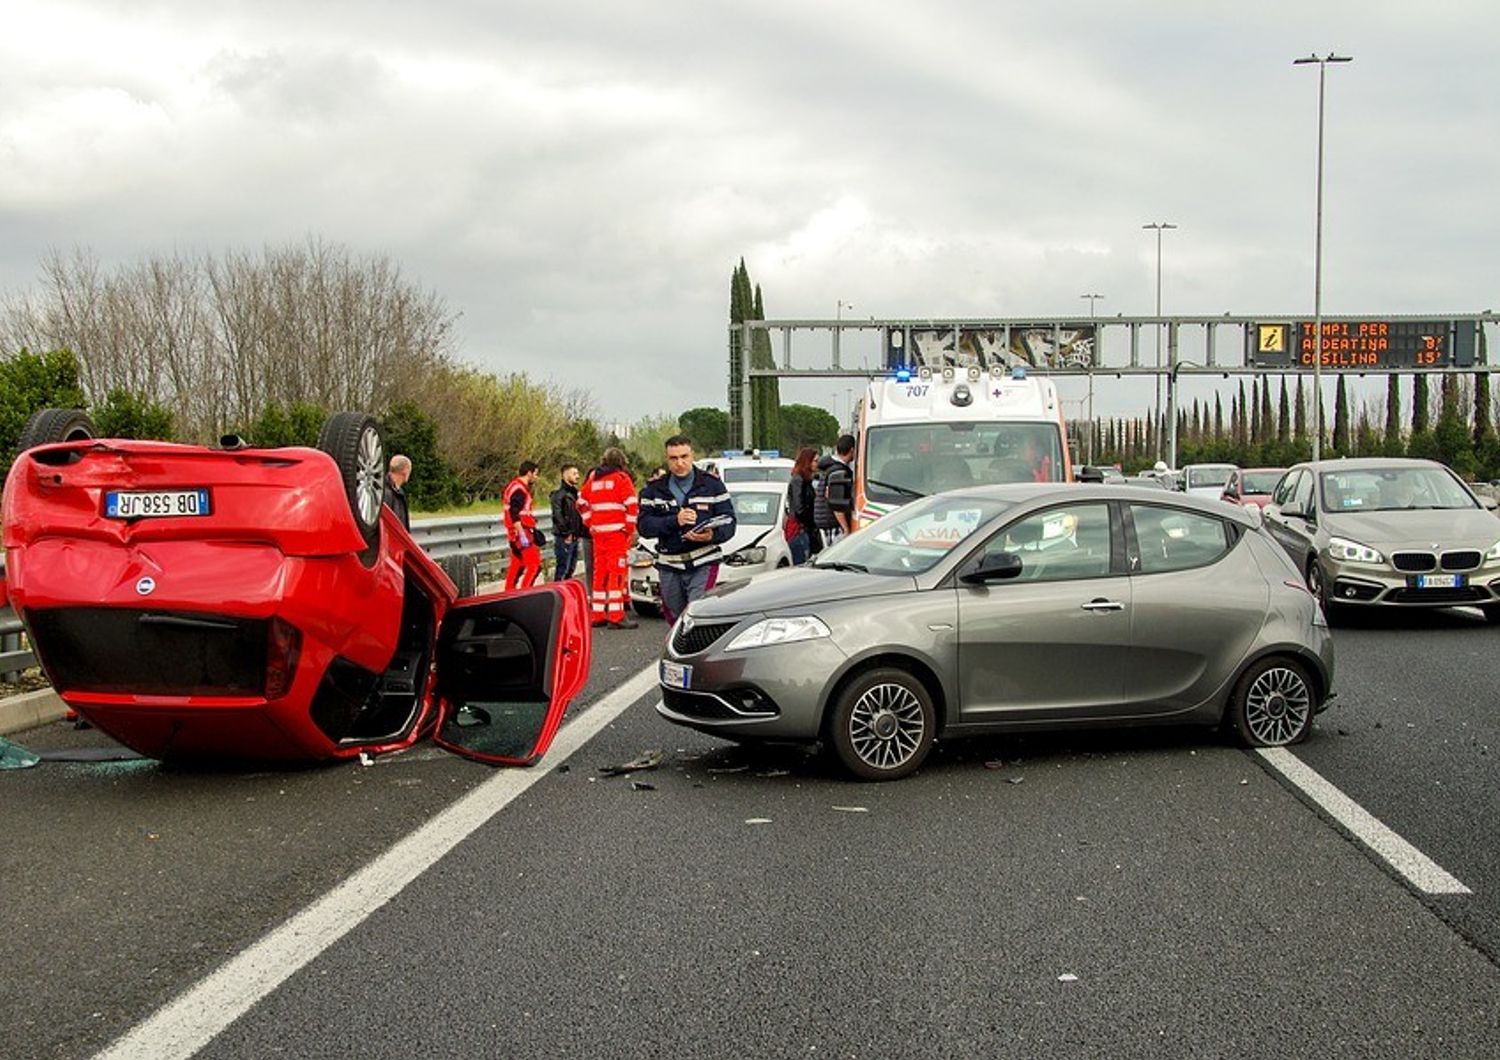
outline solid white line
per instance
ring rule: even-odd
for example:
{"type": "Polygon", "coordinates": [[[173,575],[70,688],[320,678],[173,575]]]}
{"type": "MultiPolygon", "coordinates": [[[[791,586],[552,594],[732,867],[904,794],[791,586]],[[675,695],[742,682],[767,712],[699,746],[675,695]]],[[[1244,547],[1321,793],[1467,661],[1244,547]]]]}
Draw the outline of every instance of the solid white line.
{"type": "Polygon", "coordinates": [[[1373,852],[1387,862],[1417,889],[1429,894],[1472,894],[1471,890],[1285,748],[1258,748],[1258,754],[1284,777],[1301,790],[1373,852]]]}
{"type": "Polygon", "coordinates": [[[654,662],[562,727],[542,761],[527,769],[501,769],[471,792],[423,824],[307,908],[245,950],[97,1054],[96,1060],[187,1060],[246,1011],[386,903],[463,840],[577,750],[657,684],[657,667],[654,662]]]}

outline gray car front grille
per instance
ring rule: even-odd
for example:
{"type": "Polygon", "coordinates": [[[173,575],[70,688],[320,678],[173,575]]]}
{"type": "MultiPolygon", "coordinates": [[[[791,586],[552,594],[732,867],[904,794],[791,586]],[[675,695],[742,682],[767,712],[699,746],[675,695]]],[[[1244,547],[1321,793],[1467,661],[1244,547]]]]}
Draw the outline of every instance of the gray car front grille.
{"type": "Polygon", "coordinates": [[[693,655],[706,650],[732,628],[736,623],[697,624],[684,629],[684,623],[679,623],[673,635],[673,651],[680,656],[693,655]]]}
{"type": "Polygon", "coordinates": [[[1442,569],[1448,571],[1460,571],[1474,569],[1480,565],[1482,556],[1478,550],[1463,550],[1457,551],[1445,552],[1441,558],[1442,569]]]}
{"type": "Polygon", "coordinates": [[[1395,569],[1405,572],[1413,572],[1417,573],[1430,571],[1436,568],[1437,562],[1436,556],[1428,552],[1397,552],[1392,554],[1391,562],[1395,569]]]}

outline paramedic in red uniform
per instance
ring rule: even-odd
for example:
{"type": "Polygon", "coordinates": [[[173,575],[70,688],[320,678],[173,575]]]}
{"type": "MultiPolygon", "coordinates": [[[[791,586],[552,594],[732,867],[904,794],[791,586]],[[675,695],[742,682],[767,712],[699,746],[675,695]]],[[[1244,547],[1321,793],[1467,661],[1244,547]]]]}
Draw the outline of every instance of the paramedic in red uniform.
{"type": "Polygon", "coordinates": [[[590,472],[580,488],[576,507],[592,539],[594,556],[591,591],[592,624],[624,629],[635,628],[638,623],[626,617],[625,608],[628,590],[628,551],[636,535],[638,499],[633,478],[627,470],[624,453],[617,447],[604,450],[600,466],[590,472]]]}
{"type": "Polygon", "coordinates": [[[533,513],[531,489],[538,477],[538,465],[530,460],[521,462],[518,474],[506,487],[502,495],[503,511],[503,523],[509,543],[511,558],[506,570],[505,587],[507,591],[529,587],[535,583],[541,564],[541,560],[536,519],[533,513]]]}

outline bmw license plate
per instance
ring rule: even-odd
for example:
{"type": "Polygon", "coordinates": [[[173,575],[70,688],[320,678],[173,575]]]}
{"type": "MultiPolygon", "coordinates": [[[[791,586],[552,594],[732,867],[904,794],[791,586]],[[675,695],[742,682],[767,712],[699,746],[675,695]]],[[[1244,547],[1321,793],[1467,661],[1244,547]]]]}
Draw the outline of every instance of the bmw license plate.
{"type": "Polygon", "coordinates": [[[163,517],[206,516],[210,514],[209,491],[205,488],[159,491],[108,491],[105,495],[105,515],[110,518],[126,519],[163,517]]]}
{"type": "Polygon", "coordinates": [[[685,690],[690,688],[691,680],[692,666],[661,660],[660,665],[660,683],[668,687],[685,690]]]}
{"type": "Polygon", "coordinates": [[[1464,579],[1462,575],[1450,574],[1435,574],[1433,575],[1420,575],[1416,577],[1416,587],[1420,589],[1445,588],[1459,588],[1464,586],[1464,579]]]}

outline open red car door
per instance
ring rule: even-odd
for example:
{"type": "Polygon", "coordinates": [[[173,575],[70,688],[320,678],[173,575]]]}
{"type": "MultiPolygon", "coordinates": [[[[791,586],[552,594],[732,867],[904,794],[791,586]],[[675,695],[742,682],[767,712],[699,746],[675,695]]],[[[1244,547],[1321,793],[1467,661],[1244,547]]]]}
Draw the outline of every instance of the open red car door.
{"type": "Polygon", "coordinates": [[[591,645],[588,602],[580,582],[571,580],[504,595],[470,598],[447,609],[438,632],[436,694],[439,698],[439,719],[435,742],[461,755],[492,764],[526,765],[541,757],[549,747],[569,703],[587,681],[591,645]]]}

